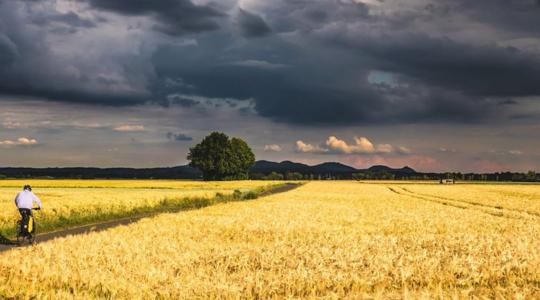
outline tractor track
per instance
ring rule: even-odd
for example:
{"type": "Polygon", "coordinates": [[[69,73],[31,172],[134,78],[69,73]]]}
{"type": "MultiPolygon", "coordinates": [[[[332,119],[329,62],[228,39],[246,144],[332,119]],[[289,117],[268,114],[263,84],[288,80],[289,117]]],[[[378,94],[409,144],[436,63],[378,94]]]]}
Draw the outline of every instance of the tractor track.
{"type": "MultiPolygon", "coordinates": [[[[161,214],[172,213],[178,213],[187,210],[181,210],[177,211],[170,211],[154,213],[149,213],[101,222],[92,224],[88,224],[70,228],[39,234],[36,237],[36,243],[44,242],[58,238],[74,235],[87,234],[87,233],[103,231],[112,228],[119,226],[132,224],[144,218],[153,217],[161,214]]],[[[267,190],[259,194],[259,198],[270,196],[275,194],[287,192],[297,188],[303,185],[298,183],[289,183],[267,190]]],[[[22,246],[18,246],[15,242],[0,235],[0,253],[15,248],[27,247],[29,245],[22,246]]]]}
{"type": "Polygon", "coordinates": [[[539,218],[536,214],[524,211],[509,209],[505,209],[501,207],[492,206],[475,203],[471,203],[466,201],[431,195],[416,193],[402,187],[388,187],[389,190],[397,194],[435,203],[462,209],[469,209],[474,210],[497,217],[501,217],[511,219],[523,219],[529,217],[539,218]]]}
{"type": "Polygon", "coordinates": [[[436,200],[412,194],[407,193],[406,191],[400,190],[397,188],[388,187],[389,190],[399,195],[406,196],[423,200],[431,202],[435,202],[443,205],[450,206],[462,209],[467,209],[468,207],[466,206],[454,204],[450,202],[441,200],[436,200]]]}
{"type": "Polygon", "coordinates": [[[427,197],[437,198],[438,199],[451,201],[458,202],[471,205],[493,209],[509,211],[519,213],[523,213],[531,215],[531,216],[540,217],[540,213],[533,212],[525,210],[517,209],[504,208],[504,207],[485,204],[477,202],[461,200],[452,198],[434,195],[427,194],[416,192],[414,192],[404,187],[399,187],[403,190],[411,194],[427,197]]]}

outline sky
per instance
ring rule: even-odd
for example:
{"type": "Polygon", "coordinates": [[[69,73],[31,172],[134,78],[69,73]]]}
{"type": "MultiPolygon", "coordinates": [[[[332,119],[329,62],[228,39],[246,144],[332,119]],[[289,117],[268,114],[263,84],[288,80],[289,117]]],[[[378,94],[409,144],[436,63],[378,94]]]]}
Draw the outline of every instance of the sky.
{"type": "Polygon", "coordinates": [[[311,164],[334,161],[361,168],[382,164],[394,167],[410,166],[419,171],[491,172],[540,170],[540,0],[138,0],[0,0],[0,166],[54,167],[58,166],[137,167],[175,166],[185,164],[188,150],[213,130],[246,139],[259,159],[278,161],[289,160],[311,164]]]}

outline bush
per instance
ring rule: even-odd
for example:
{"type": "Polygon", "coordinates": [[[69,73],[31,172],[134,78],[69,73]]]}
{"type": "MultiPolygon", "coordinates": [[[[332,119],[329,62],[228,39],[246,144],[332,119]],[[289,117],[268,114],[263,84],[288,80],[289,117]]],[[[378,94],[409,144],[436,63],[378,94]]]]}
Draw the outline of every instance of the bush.
{"type": "Polygon", "coordinates": [[[237,200],[241,200],[242,198],[242,193],[241,191],[237,189],[238,190],[234,190],[233,195],[233,199],[237,200]]]}
{"type": "Polygon", "coordinates": [[[302,180],[304,175],[298,172],[287,172],[285,178],[288,180],[302,180]]]}
{"type": "Polygon", "coordinates": [[[283,180],[284,178],[284,176],[282,174],[274,172],[271,173],[267,176],[264,178],[267,180],[283,180]]]}
{"type": "Polygon", "coordinates": [[[250,179],[255,180],[263,180],[265,179],[265,175],[262,173],[252,173],[249,175],[250,179]]]}
{"type": "Polygon", "coordinates": [[[247,193],[243,195],[243,199],[246,200],[253,200],[258,198],[258,194],[257,193],[253,191],[251,191],[247,192],[247,193]]]}

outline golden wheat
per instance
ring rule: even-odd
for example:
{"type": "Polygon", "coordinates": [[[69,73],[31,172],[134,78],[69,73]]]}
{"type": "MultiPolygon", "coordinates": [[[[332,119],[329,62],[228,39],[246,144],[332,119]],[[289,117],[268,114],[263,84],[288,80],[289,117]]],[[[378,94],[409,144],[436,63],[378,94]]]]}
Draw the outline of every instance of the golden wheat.
{"type": "Polygon", "coordinates": [[[44,210],[39,213],[38,218],[42,224],[61,224],[61,221],[72,222],[78,219],[82,222],[94,219],[98,220],[107,215],[112,217],[122,215],[128,212],[143,208],[150,208],[160,206],[165,199],[178,199],[198,197],[213,198],[217,193],[232,194],[235,189],[243,191],[273,185],[277,182],[251,181],[222,182],[183,181],[161,180],[29,180],[0,180],[0,231],[14,230],[16,220],[20,218],[19,214],[14,204],[14,198],[24,184],[30,183],[34,188],[34,192],[43,200],[44,210]]]}
{"type": "MultiPolygon", "coordinates": [[[[223,204],[199,210],[148,218],[134,224],[96,233],[59,239],[29,248],[12,250],[0,255],[0,297],[31,298],[113,298],[136,299],[161,298],[386,298],[507,298],[538,299],[540,295],[540,218],[524,213],[521,218],[498,216],[476,209],[462,208],[428,200],[432,196],[421,196],[402,190],[400,183],[364,184],[353,182],[311,182],[293,191],[252,201],[223,204]]],[[[483,192],[475,187],[463,186],[459,196],[447,188],[436,196],[464,199],[468,187],[472,198],[483,192]]],[[[536,195],[540,187],[494,186],[485,188],[517,191],[516,195],[536,195]]],[[[519,208],[527,209],[530,202],[524,201],[519,208]]],[[[407,185],[408,189],[417,191],[417,186],[407,185]]]]}
{"type": "Polygon", "coordinates": [[[490,207],[501,209],[513,210],[526,212],[540,216],[540,188],[536,185],[528,184],[514,185],[492,184],[468,184],[446,185],[424,185],[416,184],[414,185],[403,185],[399,186],[414,193],[418,193],[422,196],[433,196],[454,201],[463,202],[479,206],[490,207]]]}

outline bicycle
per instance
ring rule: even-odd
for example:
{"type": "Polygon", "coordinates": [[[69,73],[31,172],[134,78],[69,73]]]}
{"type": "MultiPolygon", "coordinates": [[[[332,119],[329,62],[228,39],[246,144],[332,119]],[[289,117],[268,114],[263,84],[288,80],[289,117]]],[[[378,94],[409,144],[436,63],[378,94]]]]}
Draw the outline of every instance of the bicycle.
{"type": "MultiPolygon", "coordinates": [[[[18,220],[16,224],[16,230],[17,234],[16,241],[19,246],[24,245],[22,244],[26,241],[31,245],[35,244],[36,230],[37,226],[32,212],[28,217],[28,230],[26,231],[24,230],[22,222],[22,219],[18,220]]],[[[38,211],[40,210],[39,206],[38,208],[33,208],[32,211],[38,211]]]]}

